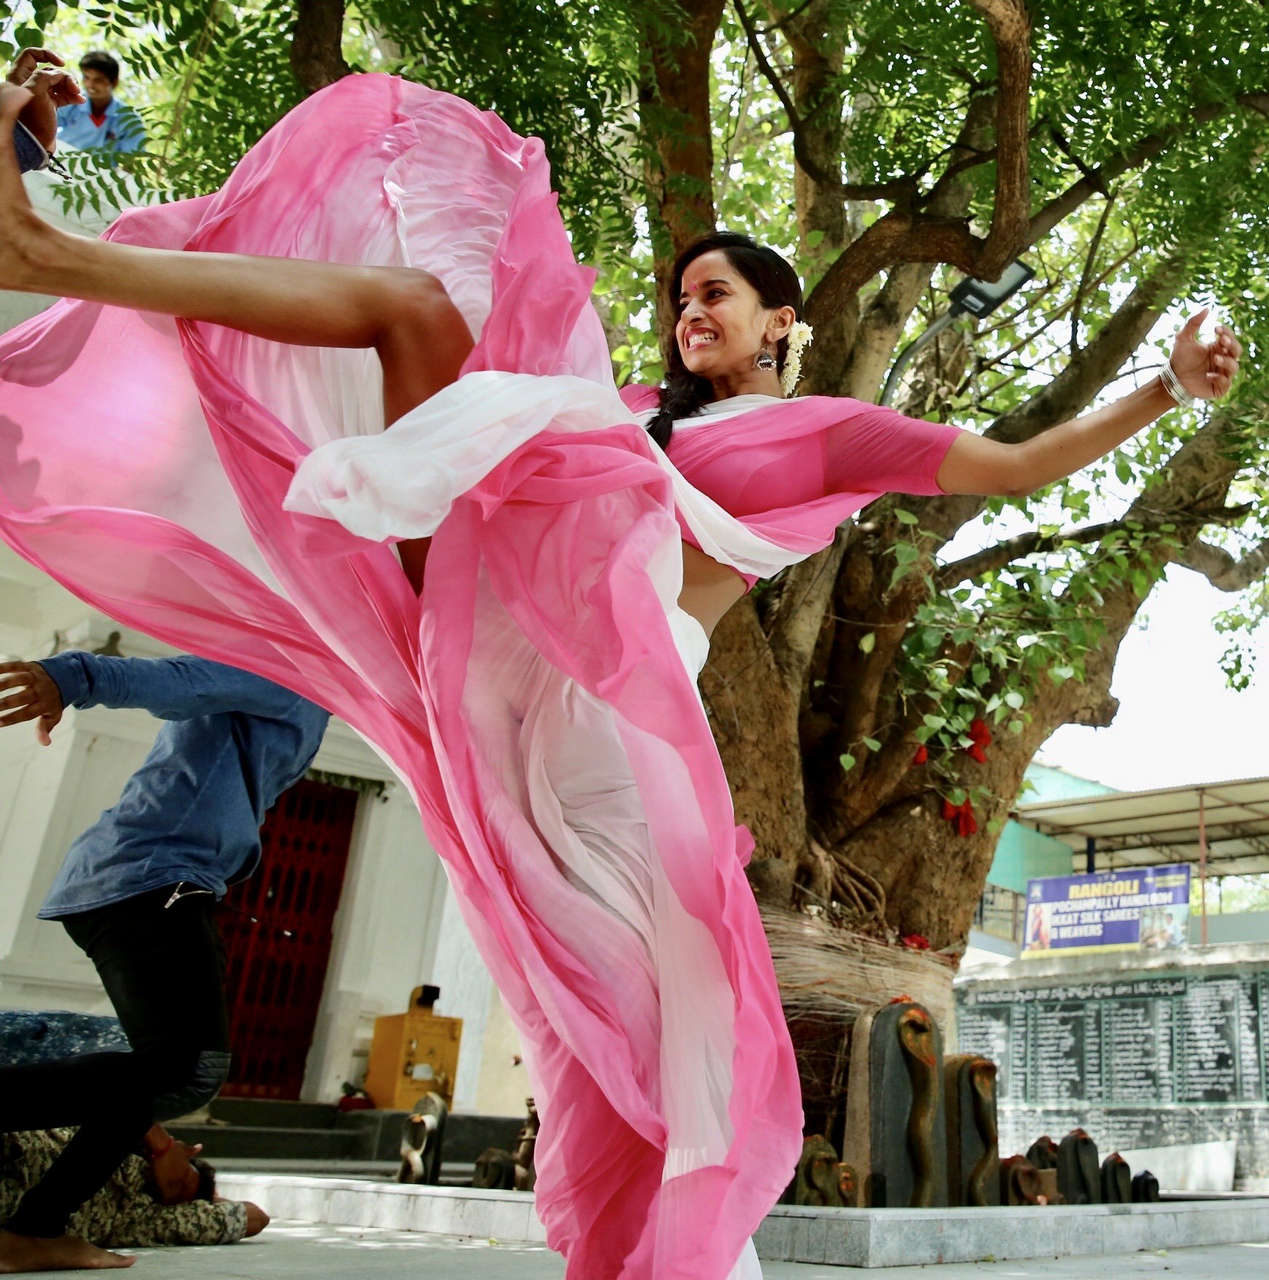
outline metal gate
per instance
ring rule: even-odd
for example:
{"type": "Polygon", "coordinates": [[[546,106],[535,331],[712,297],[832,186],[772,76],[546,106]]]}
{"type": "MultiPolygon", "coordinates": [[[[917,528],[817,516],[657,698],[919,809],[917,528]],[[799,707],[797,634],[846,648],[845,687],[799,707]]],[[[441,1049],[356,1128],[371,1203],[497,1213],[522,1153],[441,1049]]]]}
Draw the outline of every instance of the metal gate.
{"type": "Polygon", "coordinates": [[[262,827],[262,862],[256,875],[229,890],[218,917],[226,950],[226,980],[233,1059],[230,1076],[220,1095],[272,1099],[298,1099],[331,950],[333,921],[341,895],[358,797],[358,792],[305,778],[280,797],[262,827]]]}

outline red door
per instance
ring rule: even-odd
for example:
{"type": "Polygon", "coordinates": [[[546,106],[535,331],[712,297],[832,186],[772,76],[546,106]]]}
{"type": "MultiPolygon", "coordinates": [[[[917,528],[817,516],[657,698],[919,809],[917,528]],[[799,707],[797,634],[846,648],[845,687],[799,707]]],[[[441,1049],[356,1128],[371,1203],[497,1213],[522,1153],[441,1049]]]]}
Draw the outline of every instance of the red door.
{"type": "Polygon", "coordinates": [[[221,1095],[273,1099],[298,1099],[331,950],[333,920],[340,900],[358,797],[355,791],[304,778],[279,798],[262,827],[262,861],[257,874],[229,890],[218,916],[226,950],[226,979],[233,1063],[221,1095]]]}

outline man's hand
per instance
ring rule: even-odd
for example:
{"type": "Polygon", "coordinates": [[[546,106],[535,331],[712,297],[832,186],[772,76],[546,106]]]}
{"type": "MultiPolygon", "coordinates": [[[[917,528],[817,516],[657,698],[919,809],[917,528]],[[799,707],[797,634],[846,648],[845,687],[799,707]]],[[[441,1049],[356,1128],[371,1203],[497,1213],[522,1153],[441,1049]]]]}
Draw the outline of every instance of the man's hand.
{"type": "Polygon", "coordinates": [[[65,71],[63,59],[49,49],[29,48],[21,51],[6,79],[26,89],[33,94],[32,101],[23,108],[19,118],[45,149],[51,153],[56,145],[57,107],[84,101],[83,95],[71,74],[65,71]],[[43,67],[42,63],[52,63],[53,67],[43,67]]]}
{"type": "Polygon", "coordinates": [[[7,77],[9,82],[21,85],[35,72],[42,63],[51,63],[57,67],[64,67],[64,60],[51,50],[40,48],[26,48],[21,50],[7,77]]]}
{"type": "Polygon", "coordinates": [[[270,1219],[268,1214],[258,1206],[251,1202],[243,1202],[246,1210],[246,1226],[245,1237],[251,1237],[260,1233],[269,1223],[270,1219]]]}
{"type": "Polygon", "coordinates": [[[12,661],[0,663],[0,727],[35,720],[37,740],[46,747],[51,743],[50,732],[60,721],[64,709],[60,692],[57,685],[38,662],[12,661]]]}

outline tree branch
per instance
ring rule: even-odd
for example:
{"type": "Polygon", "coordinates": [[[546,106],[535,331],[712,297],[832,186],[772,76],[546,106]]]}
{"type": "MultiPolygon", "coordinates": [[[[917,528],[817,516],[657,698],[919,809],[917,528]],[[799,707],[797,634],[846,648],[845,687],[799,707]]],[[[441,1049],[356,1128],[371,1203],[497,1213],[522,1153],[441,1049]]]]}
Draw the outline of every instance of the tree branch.
{"type": "Polygon", "coordinates": [[[1269,538],[1238,560],[1225,550],[1197,539],[1177,556],[1177,563],[1201,574],[1220,590],[1230,592],[1240,591],[1251,585],[1269,571],[1269,538]]]}
{"type": "Polygon", "coordinates": [[[688,243],[715,227],[715,205],[712,186],[713,157],[710,124],[709,59],[725,0],[673,0],[679,25],[670,33],[664,6],[636,6],[640,19],[639,117],[657,291],[657,327],[662,352],[669,351],[678,307],[667,291],[673,259],[688,243]]]}
{"type": "Polygon", "coordinates": [[[1022,0],[968,0],[986,20],[994,42],[997,62],[996,97],[996,188],[991,227],[979,251],[974,275],[994,280],[1022,246],[1029,222],[1030,201],[1029,164],[1029,119],[1031,64],[1029,15],[1022,0]]]}
{"type": "MultiPolygon", "coordinates": [[[[1091,196],[1105,191],[1113,181],[1124,173],[1137,168],[1159,155],[1193,128],[1208,123],[1229,109],[1231,103],[1223,101],[1201,104],[1192,111],[1188,124],[1181,123],[1146,136],[1131,147],[1106,160],[1040,209],[1031,219],[1026,243],[1035,243],[1091,196]]],[[[1269,92],[1249,92],[1238,96],[1233,100],[1237,105],[1263,113],[1269,111],[1269,92]]]]}
{"type": "Polygon", "coordinates": [[[764,77],[768,81],[787,115],[791,131],[795,158],[798,164],[817,184],[839,195],[841,199],[858,201],[893,200],[908,203],[915,198],[919,175],[909,175],[875,184],[844,184],[840,176],[829,173],[811,155],[805,134],[806,125],[782,80],[771,63],[756,27],[742,0],[732,0],[750,49],[764,77]]]}
{"type": "Polygon", "coordinates": [[[349,74],[351,69],[342,56],[342,39],[345,8],[344,0],[297,0],[297,19],[290,51],[291,66],[297,80],[308,94],[312,94],[349,74]]]}
{"type": "Polygon", "coordinates": [[[782,580],[780,599],[768,630],[774,659],[791,690],[801,690],[823,625],[825,613],[831,602],[845,547],[845,534],[840,530],[831,546],[789,569],[782,580]]]}
{"type": "MultiPolygon", "coordinates": [[[[1245,506],[1187,510],[1183,512],[1162,511],[1132,520],[1119,519],[1071,530],[1048,533],[1033,531],[1013,537],[956,561],[940,566],[935,574],[935,584],[941,590],[946,590],[964,581],[973,580],[1029,555],[1057,550],[1070,545],[1088,545],[1118,531],[1152,531],[1164,524],[1189,523],[1196,527],[1214,523],[1224,523],[1246,517],[1249,509],[1245,506]]],[[[1260,571],[1269,565],[1269,542],[1265,542],[1260,571]]],[[[1233,566],[1233,558],[1215,548],[1207,549],[1223,557],[1233,566]]],[[[1224,589],[1237,590],[1246,583],[1224,589]]],[[[1249,571],[1249,580],[1256,575],[1249,571]]]]}
{"type": "Polygon", "coordinates": [[[995,45],[997,68],[995,131],[996,188],[991,226],[985,239],[972,234],[965,219],[923,215],[901,207],[892,210],[870,225],[833,263],[817,288],[821,306],[833,312],[881,269],[903,262],[946,262],[973,276],[994,280],[1026,241],[1029,225],[1028,117],[1030,74],[1030,24],[1021,0],[967,0],[985,17],[995,45]]]}

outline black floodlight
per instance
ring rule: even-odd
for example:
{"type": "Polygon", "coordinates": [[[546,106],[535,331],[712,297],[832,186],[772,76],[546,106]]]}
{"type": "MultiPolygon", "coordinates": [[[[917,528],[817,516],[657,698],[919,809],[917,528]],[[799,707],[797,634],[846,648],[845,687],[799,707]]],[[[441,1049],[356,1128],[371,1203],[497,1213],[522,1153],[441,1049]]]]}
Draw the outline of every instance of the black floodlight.
{"type": "Polygon", "coordinates": [[[969,313],[976,318],[987,316],[1021,288],[1035,274],[1033,268],[1018,260],[1013,260],[1003,271],[998,281],[988,282],[968,277],[959,282],[950,294],[951,305],[922,333],[899,354],[890,371],[878,401],[882,405],[889,405],[906,368],[918,351],[961,315],[969,313]]]}
{"type": "Polygon", "coordinates": [[[997,281],[989,282],[967,277],[958,283],[951,293],[952,310],[956,313],[968,312],[977,317],[982,317],[990,314],[1034,276],[1034,269],[1016,258],[1006,267],[997,281]]]}

